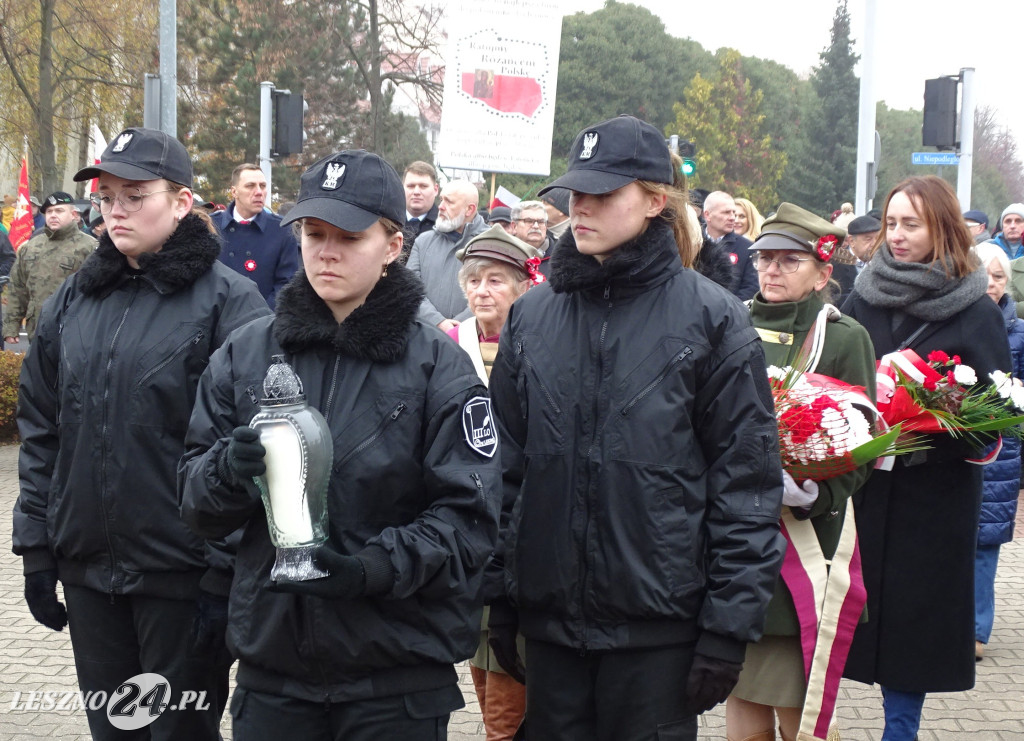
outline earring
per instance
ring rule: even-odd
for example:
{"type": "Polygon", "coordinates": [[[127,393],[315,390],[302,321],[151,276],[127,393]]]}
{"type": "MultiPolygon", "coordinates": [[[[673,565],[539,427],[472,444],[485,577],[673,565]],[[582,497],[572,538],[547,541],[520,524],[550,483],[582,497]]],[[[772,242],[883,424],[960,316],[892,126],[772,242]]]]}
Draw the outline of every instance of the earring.
{"type": "Polygon", "coordinates": [[[385,262],[383,266],[382,274],[381,277],[387,277],[388,273],[388,269],[389,263],[385,262]]]}

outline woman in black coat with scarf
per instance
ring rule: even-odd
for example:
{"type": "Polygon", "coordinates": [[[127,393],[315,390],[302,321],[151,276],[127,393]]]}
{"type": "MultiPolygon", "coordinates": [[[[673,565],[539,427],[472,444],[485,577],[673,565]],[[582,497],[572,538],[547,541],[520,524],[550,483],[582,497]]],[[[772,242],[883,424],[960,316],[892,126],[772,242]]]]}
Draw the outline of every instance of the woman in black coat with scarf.
{"type": "MultiPolygon", "coordinates": [[[[897,458],[891,471],[877,470],[854,498],[868,599],[868,622],[858,627],[844,676],[881,686],[886,715],[883,741],[910,741],[917,734],[925,693],[969,690],[974,685],[974,565],[983,469],[964,460],[980,453],[961,441],[944,434],[926,436],[930,450],[897,458]]],[[[1009,349],[1000,311],[986,294],[987,276],[971,251],[972,239],[964,224],[954,192],[944,180],[931,176],[906,179],[890,193],[883,216],[885,232],[842,310],[868,329],[878,358],[896,350],[911,349],[923,358],[936,349],[960,356],[984,384],[993,370],[1010,370],[1009,349]]]]}

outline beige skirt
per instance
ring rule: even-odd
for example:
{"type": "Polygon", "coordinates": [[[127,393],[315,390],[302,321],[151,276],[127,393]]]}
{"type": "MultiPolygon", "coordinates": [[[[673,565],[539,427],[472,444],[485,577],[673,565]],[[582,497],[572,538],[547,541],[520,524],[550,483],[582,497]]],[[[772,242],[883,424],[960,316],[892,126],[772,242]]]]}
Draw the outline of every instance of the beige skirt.
{"type": "Polygon", "coordinates": [[[732,694],[746,701],[769,706],[799,708],[803,706],[806,690],[806,683],[799,638],[795,636],[764,636],[757,644],[748,644],[744,663],[739,680],[732,694]]]}

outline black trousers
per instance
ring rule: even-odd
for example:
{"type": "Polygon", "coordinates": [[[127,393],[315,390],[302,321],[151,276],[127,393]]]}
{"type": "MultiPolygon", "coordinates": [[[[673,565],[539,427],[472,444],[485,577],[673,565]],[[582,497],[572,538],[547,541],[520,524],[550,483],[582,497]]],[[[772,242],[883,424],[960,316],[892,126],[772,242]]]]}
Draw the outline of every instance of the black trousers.
{"type": "Polygon", "coordinates": [[[86,588],[65,585],[64,592],[78,680],[81,691],[97,697],[103,692],[107,703],[86,703],[89,726],[95,740],[214,741],[219,740],[219,723],[226,701],[230,662],[222,656],[199,655],[191,650],[192,628],[197,609],[195,601],[136,595],[111,595],[86,588]],[[143,685],[136,689],[121,686],[132,678],[145,673],[159,674],[167,683],[164,691],[143,685]],[[133,719],[146,725],[132,730],[123,730],[111,723],[110,711],[119,712],[118,723],[131,725],[133,719]],[[167,705],[163,712],[153,708],[154,701],[167,705]]]}
{"type": "Polygon", "coordinates": [[[450,713],[464,705],[460,689],[454,684],[443,688],[377,698],[335,703],[313,702],[236,687],[231,703],[234,741],[279,741],[283,739],[300,739],[304,741],[445,741],[450,713]]]}
{"type": "Polygon", "coordinates": [[[686,679],[693,661],[693,644],[653,648],[589,652],[581,656],[577,650],[545,642],[526,639],[527,741],[696,741],[698,720],[687,704],[686,679]]]}

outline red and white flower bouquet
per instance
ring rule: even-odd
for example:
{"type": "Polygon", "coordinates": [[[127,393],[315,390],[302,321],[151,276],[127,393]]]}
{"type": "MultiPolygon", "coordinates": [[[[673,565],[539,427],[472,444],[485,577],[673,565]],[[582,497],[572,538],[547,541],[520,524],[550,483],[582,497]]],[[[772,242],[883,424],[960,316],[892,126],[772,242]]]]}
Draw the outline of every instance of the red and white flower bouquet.
{"type": "Polygon", "coordinates": [[[876,421],[877,410],[862,387],[854,386],[834,378],[814,373],[801,373],[790,368],[772,366],[767,369],[775,403],[783,468],[797,481],[808,479],[822,481],[850,472],[881,457],[904,454],[921,448],[916,439],[906,437],[898,424],[891,426],[876,421]]]}
{"type": "Polygon", "coordinates": [[[962,363],[961,357],[934,350],[924,361],[911,349],[884,356],[879,362],[877,380],[877,406],[885,421],[892,425],[899,424],[903,430],[927,433],[944,433],[963,438],[980,447],[992,442],[993,436],[985,433],[1000,433],[1022,438],[1021,425],[1024,421],[1024,384],[1000,371],[991,372],[988,382],[980,382],[974,369],[962,363]]]}

